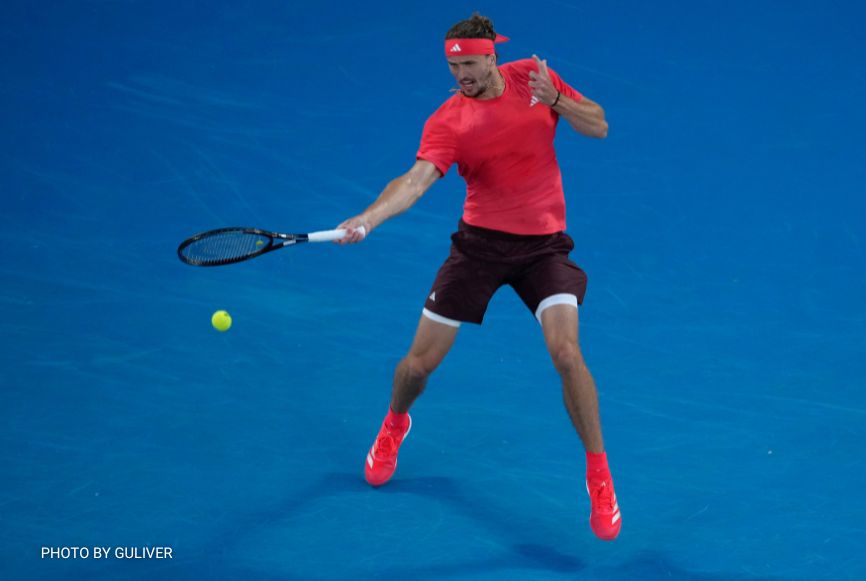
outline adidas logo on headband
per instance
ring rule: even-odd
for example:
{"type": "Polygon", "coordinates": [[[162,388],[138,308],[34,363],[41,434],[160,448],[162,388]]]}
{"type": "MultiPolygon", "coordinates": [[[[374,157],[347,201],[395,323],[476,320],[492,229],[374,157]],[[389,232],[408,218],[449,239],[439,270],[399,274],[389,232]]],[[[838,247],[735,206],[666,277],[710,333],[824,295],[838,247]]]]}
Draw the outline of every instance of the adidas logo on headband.
{"type": "Polygon", "coordinates": [[[461,48],[459,44],[455,44],[450,50],[450,52],[461,52],[462,49],[461,48]]]}

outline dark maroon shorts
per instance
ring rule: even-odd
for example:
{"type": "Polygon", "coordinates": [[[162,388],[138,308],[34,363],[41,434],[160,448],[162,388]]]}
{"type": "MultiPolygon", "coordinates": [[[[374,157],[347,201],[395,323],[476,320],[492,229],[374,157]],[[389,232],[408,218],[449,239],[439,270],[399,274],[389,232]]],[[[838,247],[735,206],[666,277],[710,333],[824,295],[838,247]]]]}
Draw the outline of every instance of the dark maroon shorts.
{"type": "Polygon", "coordinates": [[[500,287],[507,284],[513,288],[534,315],[543,300],[560,295],[574,295],[578,304],[582,304],[587,284],[587,275],[567,256],[574,247],[573,240],[563,232],[547,235],[516,235],[469,225],[460,220],[457,232],[453,234],[450,255],[438,272],[425,306],[427,311],[450,320],[480,324],[491,298],[500,287]]]}

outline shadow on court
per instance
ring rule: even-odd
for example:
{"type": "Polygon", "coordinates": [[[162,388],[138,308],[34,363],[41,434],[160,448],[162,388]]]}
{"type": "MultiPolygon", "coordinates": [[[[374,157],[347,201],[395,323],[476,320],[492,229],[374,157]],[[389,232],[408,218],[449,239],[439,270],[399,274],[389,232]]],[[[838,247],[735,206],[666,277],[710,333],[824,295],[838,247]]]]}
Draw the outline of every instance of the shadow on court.
{"type": "Polygon", "coordinates": [[[527,569],[560,573],[576,573],[587,567],[580,559],[539,542],[528,542],[530,537],[554,538],[557,532],[548,530],[541,521],[533,520],[531,516],[515,515],[513,507],[498,506],[489,499],[476,494],[466,494],[453,479],[442,477],[395,479],[380,491],[386,494],[412,494],[428,497],[433,501],[443,502],[460,514],[475,521],[502,542],[503,546],[510,546],[508,553],[491,558],[468,562],[464,561],[444,564],[420,564],[416,566],[386,568],[387,575],[397,578],[413,578],[426,579],[449,578],[457,576],[518,569],[527,569]],[[515,539],[521,530],[530,532],[522,539],[515,539]]]}
{"type": "MultiPolygon", "coordinates": [[[[645,580],[695,579],[703,581],[739,580],[746,581],[781,581],[782,577],[764,577],[738,573],[704,573],[686,570],[676,565],[663,553],[651,551],[638,553],[621,565],[610,567],[593,566],[573,554],[553,547],[551,539],[562,538],[562,531],[556,531],[545,522],[526,514],[516,513],[513,506],[503,506],[480,494],[465,492],[453,479],[442,477],[398,479],[373,492],[357,473],[333,473],[297,491],[282,503],[237,516],[207,541],[202,547],[171,563],[165,563],[158,572],[164,575],[191,578],[196,576],[217,579],[299,579],[318,580],[348,578],[429,579],[451,579],[464,577],[519,578],[524,576],[562,578],[638,579],[645,580]],[[238,557],[250,535],[267,534],[320,503],[348,496],[357,499],[371,494],[398,495],[414,495],[426,498],[430,504],[439,503],[480,525],[501,548],[499,554],[478,558],[449,560],[446,555],[431,553],[429,560],[417,559],[407,565],[405,557],[389,566],[390,559],[353,558],[349,553],[344,560],[318,574],[294,573],[293,560],[288,554],[279,574],[273,574],[273,560],[266,564],[238,557]]],[[[297,539],[288,536],[284,541],[272,539],[276,544],[291,548],[297,539]]],[[[580,547],[575,543],[573,552],[585,552],[592,558],[593,546],[580,547]]],[[[326,542],[329,537],[324,531],[310,530],[310,534],[326,542]]],[[[127,574],[128,578],[151,578],[154,568],[139,576],[127,574]]]]}

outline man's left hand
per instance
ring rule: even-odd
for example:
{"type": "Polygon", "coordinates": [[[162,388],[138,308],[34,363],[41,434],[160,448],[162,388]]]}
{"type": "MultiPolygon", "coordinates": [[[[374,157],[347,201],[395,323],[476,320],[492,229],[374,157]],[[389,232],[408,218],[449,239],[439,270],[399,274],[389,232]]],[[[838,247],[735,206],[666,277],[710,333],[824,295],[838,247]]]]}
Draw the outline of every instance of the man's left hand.
{"type": "Polygon", "coordinates": [[[551,107],[559,95],[559,91],[555,88],[551,79],[546,60],[542,60],[536,55],[532,56],[538,67],[538,72],[534,71],[530,71],[530,80],[528,84],[533,94],[539,101],[551,107]]]}

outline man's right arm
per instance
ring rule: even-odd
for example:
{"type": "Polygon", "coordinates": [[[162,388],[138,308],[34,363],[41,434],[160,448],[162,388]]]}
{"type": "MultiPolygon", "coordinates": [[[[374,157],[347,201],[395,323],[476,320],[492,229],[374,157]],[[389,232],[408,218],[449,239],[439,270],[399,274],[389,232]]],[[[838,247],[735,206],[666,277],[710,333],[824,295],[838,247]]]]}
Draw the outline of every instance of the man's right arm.
{"type": "Polygon", "coordinates": [[[368,234],[386,220],[405,211],[417,202],[421,197],[442,175],[433,163],[419,159],[408,172],[392,180],[381,193],[374,203],[367,208],[362,214],[344,221],[337,227],[349,230],[348,234],[337,243],[348,244],[360,242],[365,236],[359,229],[362,225],[368,234]]]}

